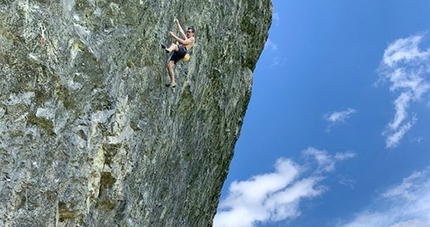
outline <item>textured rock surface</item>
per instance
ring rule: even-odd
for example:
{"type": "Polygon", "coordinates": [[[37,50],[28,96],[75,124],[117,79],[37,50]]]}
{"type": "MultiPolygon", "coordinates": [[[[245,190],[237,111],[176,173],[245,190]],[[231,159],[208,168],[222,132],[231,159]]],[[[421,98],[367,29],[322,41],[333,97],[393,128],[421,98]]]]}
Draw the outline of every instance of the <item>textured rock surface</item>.
{"type": "Polygon", "coordinates": [[[192,1],[181,0],[0,0],[0,227],[25,226],[210,226],[216,209],[222,184],[225,179],[250,95],[252,72],[263,47],[271,21],[271,0],[192,1]],[[177,17],[184,27],[191,25],[195,27],[197,42],[192,52],[192,59],[187,63],[179,63],[176,69],[178,87],[174,90],[163,86],[168,80],[165,65],[168,56],[160,50],[159,44],[171,42],[167,34],[168,29],[176,32],[173,21],[177,17]]]}

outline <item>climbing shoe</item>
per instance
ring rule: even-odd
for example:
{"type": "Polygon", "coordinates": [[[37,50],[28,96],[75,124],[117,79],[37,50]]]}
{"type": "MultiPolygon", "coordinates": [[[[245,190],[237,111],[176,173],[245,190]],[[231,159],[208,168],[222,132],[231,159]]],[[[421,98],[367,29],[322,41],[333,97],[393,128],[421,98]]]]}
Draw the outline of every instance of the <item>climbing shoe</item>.
{"type": "Polygon", "coordinates": [[[175,88],[176,87],[176,83],[170,84],[172,83],[165,84],[166,87],[170,87],[175,88]]]}
{"type": "Polygon", "coordinates": [[[165,53],[170,53],[167,49],[167,47],[165,45],[161,44],[161,48],[165,50],[167,52],[165,53]]]}

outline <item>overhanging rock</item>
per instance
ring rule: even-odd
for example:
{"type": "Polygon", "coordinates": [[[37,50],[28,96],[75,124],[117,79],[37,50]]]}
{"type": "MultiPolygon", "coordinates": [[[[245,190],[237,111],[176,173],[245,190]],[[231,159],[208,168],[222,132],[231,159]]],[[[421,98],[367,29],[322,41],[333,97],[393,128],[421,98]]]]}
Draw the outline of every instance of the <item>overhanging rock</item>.
{"type": "Polygon", "coordinates": [[[218,204],[220,190],[227,174],[235,143],[238,137],[251,92],[252,74],[267,37],[272,11],[270,0],[195,1],[185,0],[117,0],[0,0],[0,202],[0,226],[193,226],[210,226],[218,204]],[[173,18],[178,18],[184,26],[193,26],[196,30],[196,41],[190,62],[178,64],[176,68],[177,86],[174,90],[163,86],[168,80],[165,65],[168,56],[160,49],[160,44],[171,42],[166,32],[175,30],[173,18]]]}

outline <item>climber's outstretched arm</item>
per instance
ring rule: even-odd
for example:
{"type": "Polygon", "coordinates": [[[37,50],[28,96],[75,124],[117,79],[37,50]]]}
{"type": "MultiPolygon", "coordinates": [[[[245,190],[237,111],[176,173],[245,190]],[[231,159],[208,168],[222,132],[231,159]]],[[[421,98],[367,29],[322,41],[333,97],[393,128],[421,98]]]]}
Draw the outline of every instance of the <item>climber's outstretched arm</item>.
{"type": "Polygon", "coordinates": [[[176,24],[179,32],[183,39],[187,39],[186,35],[179,22],[179,20],[175,19],[174,20],[174,21],[176,24]]]}

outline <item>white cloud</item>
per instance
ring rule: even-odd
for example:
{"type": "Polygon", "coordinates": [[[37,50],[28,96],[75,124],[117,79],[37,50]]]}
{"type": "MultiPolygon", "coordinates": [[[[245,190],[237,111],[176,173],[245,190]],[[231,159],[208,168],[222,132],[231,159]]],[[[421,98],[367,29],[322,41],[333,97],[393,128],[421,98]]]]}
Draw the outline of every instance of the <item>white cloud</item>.
{"type": "Polygon", "coordinates": [[[302,152],[306,157],[312,158],[316,160],[318,164],[318,167],[317,172],[330,172],[334,170],[335,168],[335,160],[330,155],[329,156],[327,151],[323,150],[318,150],[312,147],[308,148],[302,152]]]}
{"type": "Polygon", "coordinates": [[[378,227],[382,226],[393,227],[421,227],[430,226],[430,167],[422,171],[413,173],[399,184],[390,188],[385,192],[381,194],[380,198],[366,210],[360,212],[349,221],[337,225],[343,227],[378,227]]]}
{"type": "Polygon", "coordinates": [[[397,146],[403,137],[411,128],[416,120],[415,116],[409,116],[408,111],[410,108],[410,104],[419,100],[430,90],[430,85],[428,75],[430,72],[430,49],[420,50],[419,45],[425,36],[417,35],[402,39],[398,39],[388,46],[384,53],[380,69],[382,79],[391,82],[390,91],[399,94],[394,102],[395,116],[388,124],[386,130],[382,133],[386,138],[386,147],[389,148],[397,146]]]}
{"type": "Polygon", "coordinates": [[[384,135],[388,134],[386,138],[386,146],[387,148],[396,147],[399,143],[400,141],[406,133],[408,131],[409,131],[412,126],[416,120],[415,118],[410,121],[402,125],[394,130],[391,130],[391,133],[387,132],[387,131],[382,134],[384,135]]]}
{"type": "Polygon", "coordinates": [[[394,66],[396,64],[403,62],[409,63],[418,60],[425,60],[429,55],[429,51],[421,51],[418,47],[423,37],[424,36],[419,35],[415,36],[412,36],[405,39],[399,39],[394,42],[386,49],[384,53],[383,60],[384,64],[390,67],[394,66]]]}
{"type": "Polygon", "coordinates": [[[329,122],[329,126],[327,130],[328,131],[330,131],[330,128],[334,125],[339,123],[344,122],[353,114],[356,113],[356,110],[351,108],[349,108],[343,111],[336,111],[330,114],[326,114],[323,118],[327,121],[329,122]]]}
{"type": "Polygon", "coordinates": [[[321,181],[325,178],[324,174],[333,171],[336,161],[344,160],[348,157],[353,157],[352,153],[345,154],[339,153],[335,156],[330,155],[327,151],[321,151],[311,147],[302,152],[308,162],[304,165],[300,165],[289,159],[281,158],[276,161],[274,172],[254,176],[247,180],[241,181],[235,181],[230,185],[227,197],[220,202],[217,214],[214,219],[214,227],[252,227],[261,222],[274,222],[291,220],[301,215],[300,204],[303,200],[319,196],[327,190],[326,186],[321,185],[321,181]],[[308,167],[314,159],[316,162],[315,171],[310,172],[308,167]]]}

